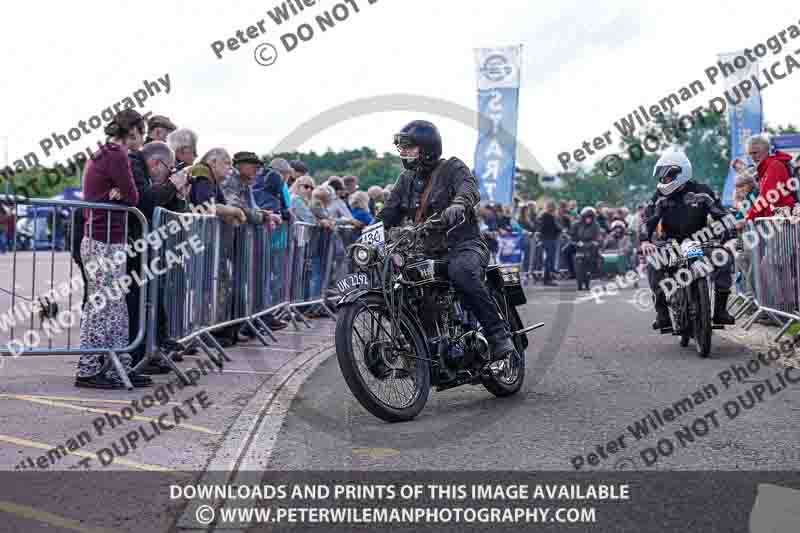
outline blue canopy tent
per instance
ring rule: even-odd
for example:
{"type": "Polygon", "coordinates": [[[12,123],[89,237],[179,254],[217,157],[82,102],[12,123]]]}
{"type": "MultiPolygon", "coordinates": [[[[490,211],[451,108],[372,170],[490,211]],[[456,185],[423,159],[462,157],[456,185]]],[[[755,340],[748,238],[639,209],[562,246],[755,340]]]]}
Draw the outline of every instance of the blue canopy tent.
{"type": "Polygon", "coordinates": [[[782,151],[791,155],[796,159],[800,153],[800,134],[786,134],[772,137],[771,142],[773,149],[782,151]]]}

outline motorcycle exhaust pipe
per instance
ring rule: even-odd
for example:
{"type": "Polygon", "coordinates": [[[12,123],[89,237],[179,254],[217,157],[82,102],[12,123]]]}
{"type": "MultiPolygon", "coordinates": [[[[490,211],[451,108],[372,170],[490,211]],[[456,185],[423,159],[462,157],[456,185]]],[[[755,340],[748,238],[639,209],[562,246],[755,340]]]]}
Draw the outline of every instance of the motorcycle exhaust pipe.
{"type": "Polygon", "coordinates": [[[544,326],[544,324],[545,323],[542,322],[529,326],[517,331],[512,333],[512,335],[518,335],[525,334],[529,332],[540,328],[544,326]]]}

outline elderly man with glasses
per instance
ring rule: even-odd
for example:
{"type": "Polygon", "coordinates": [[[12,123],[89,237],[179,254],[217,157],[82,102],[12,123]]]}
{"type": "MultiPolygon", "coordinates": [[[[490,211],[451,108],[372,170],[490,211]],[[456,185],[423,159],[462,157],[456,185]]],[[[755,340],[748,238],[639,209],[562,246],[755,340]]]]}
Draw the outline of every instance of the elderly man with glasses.
{"type": "MultiPolygon", "coordinates": [[[[136,155],[143,168],[137,174],[135,179],[139,197],[137,207],[151,225],[156,206],[175,210],[182,210],[183,200],[188,191],[188,181],[184,172],[172,176],[171,171],[174,155],[165,142],[153,141],[143,146],[140,152],[136,155]]],[[[139,311],[139,292],[141,288],[136,284],[132,284],[126,296],[128,311],[130,317],[129,328],[130,339],[135,338],[138,329],[139,311]]],[[[172,358],[180,362],[182,347],[174,343],[167,342],[165,327],[159,322],[159,341],[163,341],[161,347],[167,352],[177,352],[172,358]]],[[[157,374],[169,372],[169,366],[157,363],[145,366],[142,373],[147,374],[157,374]]],[[[141,268],[141,257],[137,254],[128,258],[128,272],[139,272],[141,268]]],[[[145,357],[145,343],[141,343],[132,354],[134,366],[145,357]]],[[[132,223],[132,230],[129,239],[137,239],[142,237],[142,229],[132,223]]]]}
{"type": "Polygon", "coordinates": [[[749,138],[747,142],[747,153],[755,164],[759,182],[759,195],[747,213],[746,220],[753,220],[760,217],[769,217],[774,215],[776,208],[786,207],[792,209],[796,203],[797,199],[796,195],[797,185],[796,180],[790,188],[791,177],[789,170],[792,159],[790,155],[776,150],[774,154],[770,154],[770,141],[766,135],[759,134],[749,138]]]}
{"type": "Polygon", "coordinates": [[[198,155],[197,149],[198,141],[198,135],[191,130],[182,128],[172,132],[167,137],[166,142],[173,151],[176,159],[176,170],[180,170],[193,165],[198,155]]]}

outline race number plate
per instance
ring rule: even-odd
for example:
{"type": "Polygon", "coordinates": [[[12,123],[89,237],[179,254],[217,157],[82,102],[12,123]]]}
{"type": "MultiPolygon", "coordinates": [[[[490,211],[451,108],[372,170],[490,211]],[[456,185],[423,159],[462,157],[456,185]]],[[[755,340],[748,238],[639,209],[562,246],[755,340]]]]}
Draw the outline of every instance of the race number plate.
{"type": "Polygon", "coordinates": [[[382,247],[385,241],[383,221],[370,225],[363,229],[359,242],[380,248],[382,247]]]}
{"type": "Polygon", "coordinates": [[[369,285],[369,276],[365,273],[354,273],[356,274],[351,274],[345,277],[341,280],[337,282],[337,288],[342,295],[344,295],[358,289],[369,285]]]}
{"type": "Polygon", "coordinates": [[[685,257],[689,258],[702,257],[704,256],[704,253],[700,243],[695,241],[687,241],[682,242],[681,249],[685,257]]]}

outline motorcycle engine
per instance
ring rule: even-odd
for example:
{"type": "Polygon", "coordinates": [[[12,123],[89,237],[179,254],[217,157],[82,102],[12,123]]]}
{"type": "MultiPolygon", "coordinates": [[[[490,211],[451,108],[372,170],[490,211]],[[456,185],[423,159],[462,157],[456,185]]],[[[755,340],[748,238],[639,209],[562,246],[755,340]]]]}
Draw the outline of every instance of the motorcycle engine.
{"type": "Polygon", "coordinates": [[[489,362],[489,347],[488,342],[482,334],[476,331],[470,331],[450,341],[447,353],[446,361],[449,367],[454,368],[469,369],[477,365],[482,366],[489,362]]]}

